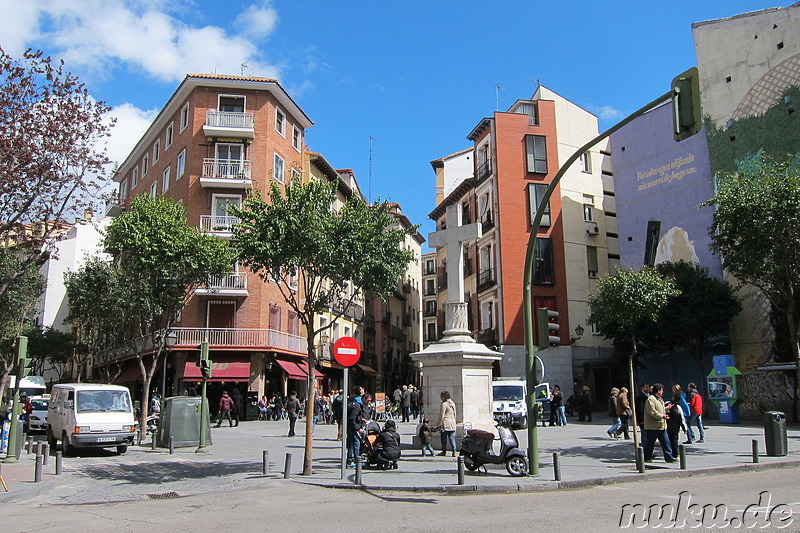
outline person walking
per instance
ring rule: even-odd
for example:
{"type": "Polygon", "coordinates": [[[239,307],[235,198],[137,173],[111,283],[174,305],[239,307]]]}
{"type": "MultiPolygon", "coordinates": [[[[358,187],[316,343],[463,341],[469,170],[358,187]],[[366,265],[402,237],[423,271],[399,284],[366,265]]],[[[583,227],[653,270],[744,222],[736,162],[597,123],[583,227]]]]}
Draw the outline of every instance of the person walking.
{"type": "Polygon", "coordinates": [[[610,438],[619,439],[618,431],[622,426],[621,420],[618,414],[618,398],[619,390],[615,387],[611,389],[608,401],[608,412],[609,416],[612,420],[612,426],[606,431],[610,438]]]}
{"type": "Polygon", "coordinates": [[[231,416],[231,412],[234,407],[234,400],[228,395],[227,391],[223,391],[220,399],[219,406],[219,419],[216,427],[220,428],[224,417],[228,419],[230,427],[233,427],[233,422],[231,416]]]}
{"type": "Polygon", "coordinates": [[[643,448],[646,446],[647,440],[647,434],[644,427],[644,407],[651,390],[650,384],[646,382],[642,382],[640,385],[640,392],[635,396],[634,405],[636,418],[636,422],[638,426],[642,440],[641,444],[643,448]]]}
{"type": "Polygon", "coordinates": [[[313,422],[312,427],[315,428],[321,416],[324,416],[324,403],[320,395],[319,391],[315,391],[315,398],[313,404],[313,422]]]}
{"type": "Polygon", "coordinates": [[[409,422],[409,420],[411,409],[411,399],[410,392],[405,384],[402,388],[401,401],[402,418],[402,422],[409,422]]]}
{"type": "Polygon", "coordinates": [[[232,413],[235,422],[234,427],[237,427],[243,412],[243,404],[244,402],[243,397],[238,388],[234,388],[232,392],[232,398],[234,402],[232,413]]]}
{"type": "Polygon", "coordinates": [[[668,416],[667,423],[667,433],[673,453],[673,456],[677,456],[678,451],[679,435],[681,430],[686,431],[686,426],[683,411],[680,405],[682,398],[680,392],[673,395],[672,401],[666,404],[666,412],[668,416]]]}
{"type": "Polygon", "coordinates": [[[551,397],[551,409],[555,410],[557,426],[562,427],[567,426],[567,421],[563,396],[559,385],[555,385],[551,397]]]}
{"type": "Polygon", "coordinates": [[[337,425],[337,441],[342,441],[343,437],[343,411],[344,406],[343,389],[339,389],[337,396],[333,399],[331,408],[337,425]]]}
{"type": "Polygon", "coordinates": [[[644,451],[644,455],[645,461],[652,461],[654,448],[656,441],[660,443],[664,455],[664,459],[667,463],[671,463],[675,461],[673,453],[667,433],[667,421],[669,417],[666,412],[665,405],[662,398],[663,394],[663,385],[659,383],[654,383],[651,388],[651,394],[647,398],[644,408],[644,428],[647,435],[647,441],[644,451]]]}
{"type": "Polygon", "coordinates": [[[291,437],[295,436],[295,426],[300,408],[300,402],[297,397],[295,391],[291,391],[285,407],[289,422],[289,426],[288,437],[291,437]]]}
{"type": "Polygon", "coordinates": [[[442,451],[437,455],[442,456],[446,456],[447,452],[447,442],[450,442],[453,458],[456,454],[456,439],[455,435],[456,425],[456,407],[451,398],[449,391],[441,391],[440,398],[442,402],[438,427],[441,437],[442,451]]]}
{"type": "Polygon", "coordinates": [[[409,386],[410,394],[410,399],[411,415],[412,419],[417,419],[419,415],[419,394],[415,386],[409,386]]]}
{"type": "Polygon", "coordinates": [[[687,400],[690,407],[690,415],[687,423],[688,437],[687,444],[693,444],[695,437],[692,426],[696,424],[700,438],[695,442],[700,443],[704,443],[704,429],[702,417],[703,411],[703,397],[698,393],[695,382],[689,382],[687,388],[687,400]]]}
{"type": "Polygon", "coordinates": [[[593,403],[590,389],[588,385],[583,385],[581,393],[578,402],[579,421],[593,422],[592,421],[593,403]]]}
{"type": "Polygon", "coordinates": [[[432,458],[435,454],[432,444],[432,428],[427,418],[424,418],[421,424],[418,432],[418,436],[421,446],[422,457],[425,457],[425,452],[429,451],[432,458]]]}
{"type": "MultiPolygon", "coordinates": [[[[617,399],[617,413],[620,418],[621,425],[621,429],[624,434],[624,438],[630,440],[630,436],[628,427],[629,421],[632,415],[628,394],[629,392],[626,387],[621,387],[617,399]]],[[[617,435],[619,435],[620,430],[617,430],[617,435]]]]}
{"type": "Polygon", "coordinates": [[[394,404],[398,409],[401,408],[402,392],[400,385],[398,385],[394,391],[392,396],[394,403],[394,404]]]}

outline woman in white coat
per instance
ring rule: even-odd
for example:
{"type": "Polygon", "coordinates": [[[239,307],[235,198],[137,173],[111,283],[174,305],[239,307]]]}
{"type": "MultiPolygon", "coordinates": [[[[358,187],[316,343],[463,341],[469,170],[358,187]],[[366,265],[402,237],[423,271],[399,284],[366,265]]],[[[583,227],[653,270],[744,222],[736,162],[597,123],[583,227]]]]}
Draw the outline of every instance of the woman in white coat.
{"type": "Polygon", "coordinates": [[[449,391],[443,391],[440,395],[442,402],[438,427],[441,433],[441,437],[442,451],[437,455],[444,456],[447,454],[447,443],[449,439],[452,452],[452,456],[456,456],[456,438],[455,434],[456,428],[456,407],[451,398],[449,391]]]}

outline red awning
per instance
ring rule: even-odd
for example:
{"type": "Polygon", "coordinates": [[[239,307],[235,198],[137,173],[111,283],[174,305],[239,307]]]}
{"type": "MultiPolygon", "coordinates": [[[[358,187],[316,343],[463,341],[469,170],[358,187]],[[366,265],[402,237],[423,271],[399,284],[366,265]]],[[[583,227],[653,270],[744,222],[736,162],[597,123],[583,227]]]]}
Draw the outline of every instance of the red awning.
{"type": "MultiPolygon", "coordinates": [[[[250,362],[212,362],[212,378],[208,381],[215,382],[223,381],[238,382],[248,382],[250,374],[250,362]]],[[[183,379],[189,381],[202,381],[202,375],[199,367],[193,362],[186,362],[185,365],[183,379]]]]}
{"type": "Polygon", "coordinates": [[[137,361],[135,361],[131,364],[127,365],[126,369],[121,373],[119,377],[114,380],[114,383],[134,383],[139,382],[143,380],[141,369],[137,361]]]}
{"type": "Polygon", "coordinates": [[[276,359],[276,361],[287,374],[289,379],[303,380],[307,379],[307,372],[295,362],[276,359]]]}

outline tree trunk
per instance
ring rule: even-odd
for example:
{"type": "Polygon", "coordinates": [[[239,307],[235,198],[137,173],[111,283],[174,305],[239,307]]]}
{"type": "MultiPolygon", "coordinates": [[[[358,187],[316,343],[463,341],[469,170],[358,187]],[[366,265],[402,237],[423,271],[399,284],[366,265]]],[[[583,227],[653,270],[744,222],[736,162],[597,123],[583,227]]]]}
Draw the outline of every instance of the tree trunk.
{"type": "Polygon", "coordinates": [[[303,475],[310,476],[312,472],[313,448],[313,417],[315,394],[315,373],[316,355],[314,342],[316,337],[313,333],[308,336],[308,349],[307,347],[309,373],[308,373],[305,415],[306,415],[305,426],[305,443],[304,454],[303,475]]]}
{"type": "Polygon", "coordinates": [[[142,439],[142,436],[146,434],[146,422],[148,414],[149,400],[149,387],[151,380],[151,376],[147,373],[141,354],[137,358],[142,373],[143,387],[141,405],[141,413],[139,423],[139,430],[140,434],[139,443],[142,439]]]}

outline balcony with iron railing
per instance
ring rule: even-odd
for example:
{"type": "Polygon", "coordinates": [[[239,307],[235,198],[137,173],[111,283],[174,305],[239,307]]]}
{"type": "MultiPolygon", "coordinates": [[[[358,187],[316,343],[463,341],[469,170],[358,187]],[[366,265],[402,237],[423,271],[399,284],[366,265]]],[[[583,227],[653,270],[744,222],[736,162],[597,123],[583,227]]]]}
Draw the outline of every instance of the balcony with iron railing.
{"type": "Polygon", "coordinates": [[[230,238],[232,234],[234,225],[240,222],[239,217],[228,216],[200,215],[200,228],[201,232],[215,235],[224,238],[230,238]]]}
{"type": "Polygon", "coordinates": [[[482,217],[481,221],[483,234],[485,234],[495,226],[491,211],[482,217]]]}
{"type": "Polygon", "coordinates": [[[447,277],[447,273],[444,273],[438,276],[438,289],[439,291],[446,290],[448,282],[447,277]]]}
{"type": "Polygon", "coordinates": [[[206,121],[204,125],[204,134],[208,137],[228,137],[248,139],[254,139],[255,134],[254,127],[254,117],[253,113],[245,112],[232,112],[212,110],[208,110],[206,114],[206,121]]]}
{"type": "Polygon", "coordinates": [[[232,272],[221,276],[212,278],[210,283],[200,288],[196,289],[195,294],[202,295],[239,296],[248,296],[247,285],[247,277],[245,272],[232,272]]]}
{"type": "Polygon", "coordinates": [[[478,332],[477,337],[477,342],[481,344],[492,346],[497,344],[497,333],[495,329],[491,328],[487,328],[478,332]]]}
{"type": "Polygon", "coordinates": [[[251,164],[250,160],[204,158],[202,173],[200,180],[202,187],[225,188],[233,189],[252,188],[251,173],[251,164]]]}
{"type": "Polygon", "coordinates": [[[437,308],[434,304],[433,306],[429,306],[425,307],[423,314],[424,317],[428,318],[437,316],[437,308]]]}
{"type": "Polygon", "coordinates": [[[476,172],[476,186],[486,180],[490,175],[491,177],[492,169],[491,160],[489,159],[478,165],[476,172]]]}
{"type": "Polygon", "coordinates": [[[478,279],[477,290],[480,291],[490,287],[494,286],[496,282],[493,269],[491,267],[481,270],[479,273],[478,279]]]}

